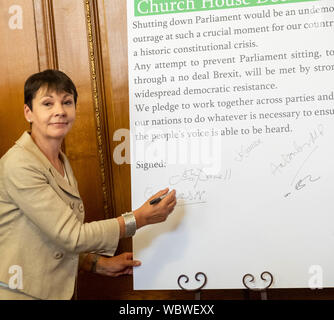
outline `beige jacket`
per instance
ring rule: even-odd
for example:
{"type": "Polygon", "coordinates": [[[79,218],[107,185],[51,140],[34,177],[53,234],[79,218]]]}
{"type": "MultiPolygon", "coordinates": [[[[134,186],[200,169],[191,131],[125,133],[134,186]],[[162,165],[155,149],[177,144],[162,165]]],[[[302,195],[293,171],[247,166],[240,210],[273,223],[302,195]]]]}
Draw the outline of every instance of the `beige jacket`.
{"type": "Polygon", "coordinates": [[[84,208],[71,167],[66,156],[62,153],[63,160],[70,184],[55,169],[33,141],[29,133],[25,132],[12,148],[0,159],[0,282],[10,284],[11,279],[15,274],[10,274],[11,266],[19,266],[22,270],[22,292],[31,296],[42,299],[71,299],[74,291],[75,281],[77,274],[79,253],[93,252],[111,256],[116,250],[119,239],[119,225],[116,219],[111,219],[84,224],[84,208]]]}

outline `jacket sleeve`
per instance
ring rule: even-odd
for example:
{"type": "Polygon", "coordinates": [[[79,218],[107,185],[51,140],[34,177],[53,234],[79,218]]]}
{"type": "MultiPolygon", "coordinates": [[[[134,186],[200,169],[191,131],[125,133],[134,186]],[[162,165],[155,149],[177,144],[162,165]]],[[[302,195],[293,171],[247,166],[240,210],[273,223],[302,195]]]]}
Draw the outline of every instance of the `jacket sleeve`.
{"type": "Polygon", "coordinates": [[[11,166],[10,162],[6,164],[4,181],[6,190],[12,201],[31,222],[36,225],[39,230],[50,238],[56,244],[65,250],[72,253],[97,252],[107,255],[113,255],[117,249],[119,238],[120,229],[117,219],[111,219],[87,223],[81,223],[73,211],[59,196],[49,184],[47,176],[43,173],[41,169],[27,161],[26,164],[11,166]]]}

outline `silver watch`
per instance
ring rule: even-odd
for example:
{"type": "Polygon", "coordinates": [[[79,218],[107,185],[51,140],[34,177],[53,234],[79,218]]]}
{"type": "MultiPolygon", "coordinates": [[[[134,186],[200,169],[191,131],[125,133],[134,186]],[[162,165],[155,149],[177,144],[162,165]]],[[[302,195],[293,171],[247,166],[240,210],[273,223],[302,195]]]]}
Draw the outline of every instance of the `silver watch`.
{"type": "Polygon", "coordinates": [[[125,225],[125,237],[131,237],[135,235],[137,229],[135,215],[131,212],[127,213],[121,214],[124,219],[125,225]]]}

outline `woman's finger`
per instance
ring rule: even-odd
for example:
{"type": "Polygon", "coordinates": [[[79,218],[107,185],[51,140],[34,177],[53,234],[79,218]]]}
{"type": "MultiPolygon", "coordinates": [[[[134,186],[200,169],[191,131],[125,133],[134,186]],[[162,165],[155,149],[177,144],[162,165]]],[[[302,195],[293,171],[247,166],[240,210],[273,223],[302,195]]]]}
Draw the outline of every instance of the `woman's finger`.
{"type": "Polygon", "coordinates": [[[167,208],[170,210],[173,210],[177,202],[176,199],[174,201],[169,204],[168,204],[167,208]]]}
{"type": "Polygon", "coordinates": [[[125,259],[130,260],[134,259],[133,258],[133,253],[131,252],[125,252],[121,255],[124,255],[125,259]]]}
{"type": "Polygon", "coordinates": [[[166,196],[167,197],[163,199],[161,203],[164,205],[168,204],[166,205],[168,205],[174,201],[175,201],[176,192],[177,191],[173,190],[166,196]]]}
{"type": "Polygon", "coordinates": [[[141,262],[138,260],[125,260],[123,264],[125,268],[128,267],[137,267],[141,265],[141,262]]]}
{"type": "Polygon", "coordinates": [[[113,274],[114,277],[117,277],[123,275],[132,275],[133,273],[133,268],[131,267],[127,267],[127,268],[120,272],[113,274]]]}
{"type": "Polygon", "coordinates": [[[133,268],[125,268],[127,269],[123,272],[126,274],[133,274],[133,268]]]}
{"type": "Polygon", "coordinates": [[[164,189],[160,191],[154,195],[150,198],[147,200],[150,201],[154,199],[162,196],[168,193],[169,189],[170,188],[165,188],[167,189],[164,189]]]}

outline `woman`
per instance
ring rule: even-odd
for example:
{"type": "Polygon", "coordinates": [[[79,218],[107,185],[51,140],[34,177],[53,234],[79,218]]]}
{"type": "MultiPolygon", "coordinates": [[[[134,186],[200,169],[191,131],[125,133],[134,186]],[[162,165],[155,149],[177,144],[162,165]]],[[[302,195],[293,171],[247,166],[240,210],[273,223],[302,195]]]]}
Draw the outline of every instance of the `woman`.
{"type": "MultiPolygon", "coordinates": [[[[17,142],[0,160],[0,250],[1,254],[0,273],[0,299],[69,299],[73,296],[78,268],[112,276],[131,273],[132,267],[139,265],[140,261],[133,261],[131,252],[113,257],[120,238],[133,236],[136,230],[146,225],[165,221],[176,205],[175,191],[170,192],[159,204],[149,205],[150,198],[141,208],[116,218],[84,224],[84,208],[70,164],[61,149],[62,142],[74,123],[76,115],[77,91],[71,79],[61,71],[48,70],[33,75],[26,81],[24,93],[25,97],[24,114],[26,119],[31,125],[31,132],[25,132],[17,142]]],[[[168,188],[157,193],[154,197],[159,197],[168,193],[168,188]]]]}

